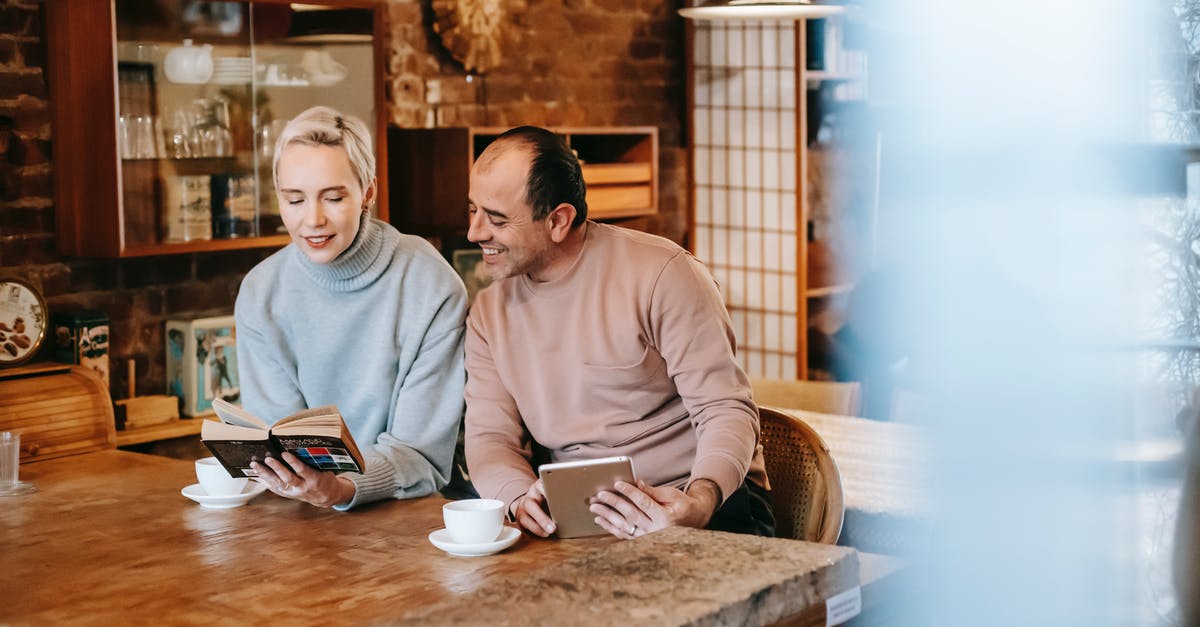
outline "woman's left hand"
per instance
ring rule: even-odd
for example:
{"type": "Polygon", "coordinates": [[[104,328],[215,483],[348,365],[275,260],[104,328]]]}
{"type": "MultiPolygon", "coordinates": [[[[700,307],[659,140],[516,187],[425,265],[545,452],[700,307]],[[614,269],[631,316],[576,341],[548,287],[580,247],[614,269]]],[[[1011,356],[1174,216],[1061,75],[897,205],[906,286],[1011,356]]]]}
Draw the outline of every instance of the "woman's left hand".
{"type": "Polygon", "coordinates": [[[327,507],[347,503],[352,500],[356,492],[354,484],[347,479],[339,477],[332,472],[317,470],[305,464],[289,452],[284,452],[281,460],[270,456],[263,462],[252,462],[250,467],[258,473],[258,480],[274,493],[287,498],[303,501],[319,507],[327,507]]]}

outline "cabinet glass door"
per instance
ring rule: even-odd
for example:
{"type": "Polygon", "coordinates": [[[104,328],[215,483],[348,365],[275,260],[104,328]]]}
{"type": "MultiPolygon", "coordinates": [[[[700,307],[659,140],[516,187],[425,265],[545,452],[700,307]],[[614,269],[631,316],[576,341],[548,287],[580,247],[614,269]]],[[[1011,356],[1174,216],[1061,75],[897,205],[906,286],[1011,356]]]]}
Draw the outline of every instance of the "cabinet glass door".
{"type": "Polygon", "coordinates": [[[286,243],[272,182],[272,160],[279,131],[289,118],[316,104],[328,105],[362,118],[375,135],[376,105],[372,10],[282,3],[219,2],[194,0],[116,0],[116,25],[118,113],[115,124],[120,162],[123,249],[133,254],[242,247],[235,242],[286,243]]]}
{"type": "Polygon", "coordinates": [[[271,217],[266,227],[283,233],[272,177],[275,143],[285,123],[308,108],[320,105],[329,106],[365,121],[373,140],[377,136],[373,31],[374,17],[371,9],[293,3],[289,5],[253,4],[253,46],[255,67],[253,93],[257,111],[255,145],[259,190],[258,202],[263,215],[271,217]]]}

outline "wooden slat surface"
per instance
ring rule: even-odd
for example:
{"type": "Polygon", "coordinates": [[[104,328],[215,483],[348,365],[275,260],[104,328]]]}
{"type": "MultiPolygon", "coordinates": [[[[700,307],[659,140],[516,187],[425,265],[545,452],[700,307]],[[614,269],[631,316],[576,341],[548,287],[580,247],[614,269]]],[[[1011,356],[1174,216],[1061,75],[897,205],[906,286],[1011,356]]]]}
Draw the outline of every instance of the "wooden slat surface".
{"type": "Polygon", "coordinates": [[[180,488],[194,481],[192,463],[119,451],[104,451],[24,466],[21,477],[39,488],[33,495],[5,500],[0,512],[0,552],[6,564],[0,571],[0,624],[123,624],[168,621],[173,624],[336,623],[485,624],[761,624],[789,618],[823,625],[823,599],[860,583],[856,552],[849,548],[685,529],[670,529],[626,543],[607,536],[572,540],[542,540],[525,536],[506,552],[476,559],[448,556],[429,545],[426,534],[440,527],[440,498],[382,502],[344,514],[264,494],[243,508],[206,511],[179,494],[180,488]]]}
{"type": "Polygon", "coordinates": [[[108,391],[96,374],[87,368],[67,365],[26,368],[18,370],[0,371],[0,430],[13,430],[21,433],[22,462],[38,461],[59,456],[109,448],[115,445],[113,410],[108,391]]]}
{"type": "Polygon", "coordinates": [[[125,446],[199,434],[202,428],[203,418],[182,418],[167,423],[132,429],[123,430],[116,432],[117,446],[125,446]]]}
{"type": "Polygon", "coordinates": [[[609,164],[585,164],[581,166],[583,177],[589,187],[595,185],[621,183],[649,183],[653,173],[651,163],[611,163],[609,164]]]}

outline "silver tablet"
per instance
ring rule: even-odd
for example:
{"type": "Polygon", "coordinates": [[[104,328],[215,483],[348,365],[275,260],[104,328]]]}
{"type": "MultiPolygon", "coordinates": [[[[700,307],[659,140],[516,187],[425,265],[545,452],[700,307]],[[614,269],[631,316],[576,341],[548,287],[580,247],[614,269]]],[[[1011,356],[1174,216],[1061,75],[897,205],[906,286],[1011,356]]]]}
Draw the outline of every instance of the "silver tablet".
{"type": "Polygon", "coordinates": [[[537,469],[542,480],[550,514],[557,528],[556,535],[561,538],[571,538],[608,533],[594,522],[595,514],[590,511],[589,500],[598,492],[604,490],[614,490],[613,485],[619,480],[635,485],[635,477],[631,460],[627,455],[589,460],[544,464],[537,469]]]}

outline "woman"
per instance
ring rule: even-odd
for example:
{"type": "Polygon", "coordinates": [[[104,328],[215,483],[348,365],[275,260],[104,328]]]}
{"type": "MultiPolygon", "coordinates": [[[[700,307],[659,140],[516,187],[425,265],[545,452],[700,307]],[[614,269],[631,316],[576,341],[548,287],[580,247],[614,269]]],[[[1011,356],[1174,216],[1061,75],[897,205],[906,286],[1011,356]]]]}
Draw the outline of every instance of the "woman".
{"type": "Polygon", "coordinates": [[[366,474],[335,474],[310,468],[289,453],[252,465],[262,483],[278,495],[341,510],[379,499],[424,496],[442,487],[449,479],[454,448],[463,410],[463,340],[466,294],[460,279],[432,246],[419,237],[402,234],[367,213],[376,196],[375,165],[368,128],[360,121],[323,106],[302,112],[285,127],[277,141],[273,169],[281,216],[293,242],[252,269],[243,281],[236,303],[237,343],[243,403],[247,410],[270,421],[306,408],[330,404],[337,405],[365,456],[366,474]]]}

